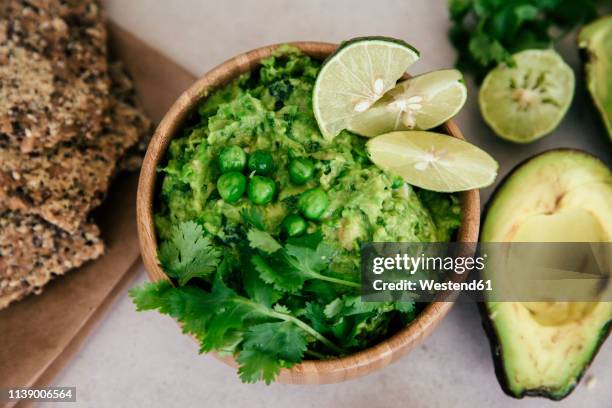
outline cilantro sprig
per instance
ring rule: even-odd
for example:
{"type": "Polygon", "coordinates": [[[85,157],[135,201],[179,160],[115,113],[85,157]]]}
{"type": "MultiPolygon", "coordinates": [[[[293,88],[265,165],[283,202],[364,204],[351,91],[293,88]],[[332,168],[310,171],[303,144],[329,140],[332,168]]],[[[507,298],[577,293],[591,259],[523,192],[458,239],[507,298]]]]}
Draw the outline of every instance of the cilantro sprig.
{"type": "Polygon", "coordinates": [[[332,352],[340,354],[344,351],[306,323],[287,312],[283,312],[239,295],[227,286],[219,276],[215,280],[210,292],[193,286],[184,286],[174,287],[169,281],[159,281],[131,289],[130,294],[139,311],[156,309],[160,312],[173,317],[181,323],[184,332],[194,335],[201,344],[200,352],[237,352],[237,361],[240,365],[239,373],[242,380],[246,382],[254,382],[262,380],[269,384],[276,376],[281,368],[288,368],[302,360],[310,337],[322,343],[332,352]]]}
{"type": "Polygon", "coordinates": [[[129,293],[139,311],[157,310],[178,320],[184,332],[193,335],[200,343],[200,353],[214,352],[233,355],[239,365],[239,375],[243,382],[263,381],[269,383],[274,380],[282,368],[289,368],[302,361],[308,355],[315,358],[342,355],[364,347],[384,335],[393,316],[402,317],[406,323],[414,317],[414,303],[362,302],[358,293],[359,283],[333,276],[329,269],[336,250],[324,241],[320,232],[289,239],[282,243],[265,230],[256,212],[249,212],[245,240],[236,251],[227,250],[221,251],[200,225],[192,221],[180,223],[173,228],[169,239],[162,243],[158,254],[161,266],[172,280],[159,281],[130,289],[129,293]]]}
{"type": "Polygon", "coordinates": [[[451,41],[458,51],[458,68],[465,71],[472,71],[479,82],[488,71],[500,63],[512,64],[511,54],[526,49],[539,49],[549,47],[566,33],[582,23],[589,21],[597,16],[596,0],[449,0],[449,11],[452,24],[449,34],[451,41]]]}
{"type": "MultiPolygon", "coordinates": [[[[243,248],[242,257],[250,258],[253,266],[243,265],[241,293],[228,286],[223,278],[231,272],[233,261],[228,261],[216,247],[199,224],[190,221],[179,224],[173,228],[170,239],[161,244],[158,256],[162,267],[168,275],[176,281],[177,287],[169,281],[159,281],[130,289],[130,294],[139,311],[155,309],[174,318],[180,322],[185,333],[193,334],[201,344],[200,351],[204,353],[212,351],[235,354],[241,379],[246,382],[264,381],[269,384],[278,374],[280,368],[287,368],[302,361],[310,343],[319,343],[326,354],[343,355],[347,351],[336,344],[287,307],[279,303],[283,292],[298,290],[308,279],[318,279],[357,288],[357,283],[326,276],[322,273],[331,252],[323,243],[320,235],[306,237],[284,247],[267,232],[252,227],[247,234],[249,248],[243,248]],[[267,264],[264,271],[257,262],[274,255],[283,261],[283,271],[267,264]],[[195,277],[210,282],[210,291],[190,283],[195,277]],[[313,248],[299,246],[300,241],[303,245],[317,245],[313,248]]],[[[324,356],[319,352],[311,349],[310,354],[324,356]]]]}

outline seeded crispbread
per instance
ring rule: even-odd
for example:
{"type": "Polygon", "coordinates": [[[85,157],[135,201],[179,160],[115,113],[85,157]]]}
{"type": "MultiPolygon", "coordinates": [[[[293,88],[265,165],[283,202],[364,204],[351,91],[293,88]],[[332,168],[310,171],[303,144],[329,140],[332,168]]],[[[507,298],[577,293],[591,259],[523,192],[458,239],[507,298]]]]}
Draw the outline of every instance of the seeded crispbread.
{"type": "MultiPolygon", "coordinates": [[[[121,62],[114,62],[109,65],[109,73],[111,78],[112,90],[113,95],[127,104],[141,109],[141,105],[137,99],[134,84],[121,62]]],[[[118,164],[118,172],[129,172],[138,171],[142,164],[152,133],[152,126],[151,121],[145,119],[147,123],[143,123],[140,136],[138,142],[130,148],[120,160],[118,164]]]]}
{"type": "Polygon", "coordinates": [[[13,147],[0,144],[0,210],[4,208],[40,216],[45,220],[69,232],[77,231],[80,225],[84,223],[89,213],[102,202],[117,167],[117,163],[130,147],[134,146],[149,129],[149,121],[140,110],[117,99],[113,98],[105,127],[100,135],[92,140],[77,145],[63,144],[49,152],[38,154],[23,155],[13,147]]]}
{"type": "Polygon", "coordinates": [[[46,222],[39,217],[32,215],[26,215],[15,212],[7,211],[0,213],[0,310],[12,303],[31,293],[40,294],[43,286],[55,276],[64,274],[68,271],[78,267],[90,260],[96,259],[103,254],[104,248],[97,225],[89,224],[84,225],[73,233],[69,233],[46,222]]]}
{"type": "Polygon", "coordinates": [[[23,152],[41,151],[52,147],[61,142],[78,138],[94,138],[103,126],[103,118],[109,102],[109,85],[106,42],[107,35],[98,1],[68,0],[3,0],[0,4],[0,132],[23,152]]]}

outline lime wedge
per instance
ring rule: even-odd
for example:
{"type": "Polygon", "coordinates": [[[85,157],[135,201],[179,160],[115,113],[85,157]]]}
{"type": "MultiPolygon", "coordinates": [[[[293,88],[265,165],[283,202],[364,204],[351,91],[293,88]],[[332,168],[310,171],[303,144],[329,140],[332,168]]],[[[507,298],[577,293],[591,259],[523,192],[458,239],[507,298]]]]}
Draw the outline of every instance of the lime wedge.
{"type": "Polygon", "coordinates": [[[343,130],[347,128],[353,117],[365,111],[379,99],[389,90],[395,86],[397,81],[419,57],[419,52],[406,43],[398,40],[382,37],[365,37],[355,39],[342,44],[337,51],[325,61],[317,77],[313,92],[313,110],[322,134],[328,139],[332,139],[343,130]]]}
{"type": "Polygon", "coordinates": [[[572,70],[554,50],[526,50],[512,56],[516,65],[512,67],[501,65],[492,70],[486,77],[480,90],[479,97],[480,110],[485,120],[498,136],[519,143],[529,143],[553,131],[561,121],[569,107],[574,93],[574,75],[572,70]]]}
{"type": "Polygon", "coordinates": [[[497,175],[498,163],[489,155],[479,148],[465,141],[447,135],[425,131],[397,131],[378,136],[368,141],[366,145],[370,160],[379,167],[403,178],[405,182],[424,189],[441,192],[455,192],[485,187],[493,183],[497,175]]]}
{"type": "Polygon", "coordinates": [[[417,76],[402,82],[388,92],[368,110],[359,115],[354,116],[349,124],[348,129],[360,135],[371,137],[397,130],[427,130],[440,125],[457,114],[464,104],[467,97],[467,89],[463,82],[463,76],[457,69],[435,71],[417,76]]]}

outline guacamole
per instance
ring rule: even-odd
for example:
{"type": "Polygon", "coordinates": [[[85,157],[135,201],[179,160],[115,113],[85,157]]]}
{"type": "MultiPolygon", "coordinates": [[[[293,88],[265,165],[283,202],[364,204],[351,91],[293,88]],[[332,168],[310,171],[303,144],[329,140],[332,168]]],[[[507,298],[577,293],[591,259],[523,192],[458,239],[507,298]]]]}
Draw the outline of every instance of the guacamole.
{"type": "Polygon", "coordinates": [[[349,354],[370,347],[410,323],[424,306],[411,301],[362,302],[360,295],[360,244],[379,241],[449,241],[460,223],[460,208],[456,196],[417,189],[372,164],[365,149],[366,140],[345,130],[332,140],[323,139],[311,108],[311,92],[321,64],[287,45],[262,62],[259,67],[206,97],[180,135],[169,146],[166,163],[160,168],[161,192],[156,205],[156,228],[160,242],[158,256],[161,267],[172,281],[159,280],[129,291],[139,310],[156,309],[177,319],[185,331],[199,340],[202,353],[211,351],[235,357],[243,382],[273,381],[281,370],[307,359],[320,359],[349,354]]]}
{"type": "Polygon", "coordinates": [[[331,141],[326,141],[320,133],[311,108],[311,94],[320,63],[285,45],[275,55],[262,61],[260,68],[242,76],[224,88],[214,92],[200,105],[196,116],[180,137],[172,141],[168,151],[168,161],[164,167],[160,205],[156,217],[157,231],[162,241],[169,237],[171,226],[181,221],[194,220],[201,224],[208,233],[217,238],[218,245],[230,247],[245,237],[241,233],[245,226],[244,214],[252,210],[261,212],[266,231],[275,237],[281,236],[281,224],[287,216],[298,212],[298,201],[302,194],[317,187],[325,191],[330,203],[319,220],[307,220],[307,232],[321,231],[326,242],[336,246],[341,255],[336,260],[338,272],[358,274],[360,243],[385,241],[410,242],[448,241],[460,222],[460,208],[456,196],[416,189],[372,164],[368,159],[365,147],[366,139],[345,131],[331,141]],[[229,203],[220,196],[216,185],[220,175],[219,154],[226,146],[240,146],[248,155],[265,150],[272,155],[274,168],[269,176],[277,185],[274,200],[266,205],[256,205],[245,195],[236,202],[229,203]],[[292,182],[288,169],[291,162],[300,158],[307,158],[314,163],[314,177],[302,184],[292,182]]]}

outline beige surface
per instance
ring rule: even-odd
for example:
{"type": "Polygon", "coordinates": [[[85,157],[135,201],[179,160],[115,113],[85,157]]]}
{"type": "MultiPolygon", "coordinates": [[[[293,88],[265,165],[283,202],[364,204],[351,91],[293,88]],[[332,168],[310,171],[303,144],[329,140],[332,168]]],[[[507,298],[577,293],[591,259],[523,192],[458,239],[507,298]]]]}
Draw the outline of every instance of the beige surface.
{"type": "MultiPolygon", "coordinates": [[[[210,357],[198,357],[196,345],[187,337],[181,335],[174,322],[155,313],[137,314],[125,295],[73,361],[56,380],[57,384],[77,387],[77,403],[64,406],[132,407],[136,406],[273,407],[438,407],[520,406],[525,407],[606,407],[612,398],[612,348],[608,341],[588,373],[598,379],[592,391],[583,386],[560,404],[540,399],[532,399],[518,402],[502,394],[494,376],[487,342],[475,306],[468,304],[458,304],[442,324],[422,346],[392,366],[365,378],[342,384],[317,387],[242,385],[233,370],[210,357]]],[[[356,35],[383,34],[404,38],[422,50],[423,57],[411,73],[452,66],[455,53],[446,39],[447,20],[445,0],[362,1],[352,0],[317,1],[273,0],[208,1],[112,0],[105,2],[110,16],[197,74],[201,74],[232,55],[264,44],[301,39],[336,41],[356,35]]],[[[515,164],[534,153],[556,146],[582,147],[597,154],[610,163],[610,147],[579,81],[579,89],[571,111],[559,130],[552,136],[532,145],[519,147],[495,139],[479,117],[475,100],[475,88],[470,88],[468,104],[457,120],[467,138],[492,152],[501,162],[503,175],[515,164]]],[[[566,58],[577,68],[577,56],[569,41],[564,49],[566,58]]],[[[145,281],[141,274],[137,282],[145,281]]]]}

